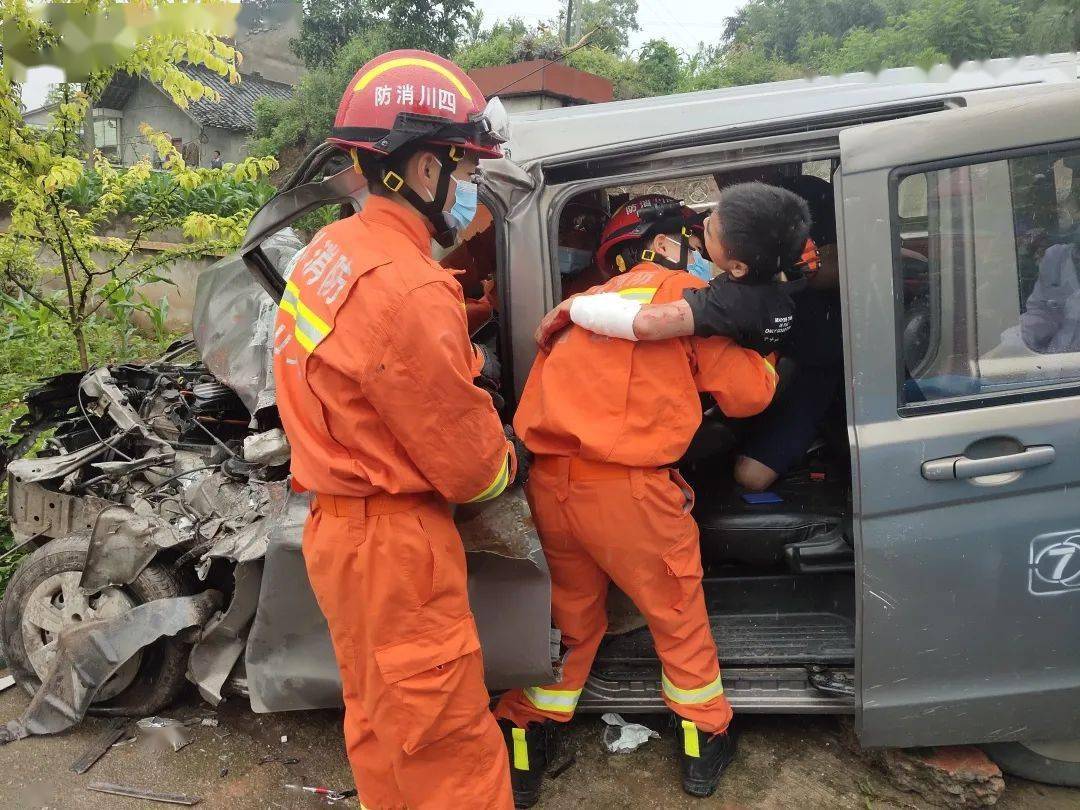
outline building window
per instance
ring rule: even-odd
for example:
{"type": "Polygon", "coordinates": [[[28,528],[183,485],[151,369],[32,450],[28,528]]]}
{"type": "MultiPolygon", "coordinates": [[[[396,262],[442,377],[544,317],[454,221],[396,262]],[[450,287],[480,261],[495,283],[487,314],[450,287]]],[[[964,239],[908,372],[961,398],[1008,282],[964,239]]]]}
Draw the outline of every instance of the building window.
{"type": "Polygon", "coordinates": [[[115,118],[105,118],[94,120],[94,146],[99,150],[109,159],[114,161],[119,159],[120,125],[120,120],[115,118]]]}

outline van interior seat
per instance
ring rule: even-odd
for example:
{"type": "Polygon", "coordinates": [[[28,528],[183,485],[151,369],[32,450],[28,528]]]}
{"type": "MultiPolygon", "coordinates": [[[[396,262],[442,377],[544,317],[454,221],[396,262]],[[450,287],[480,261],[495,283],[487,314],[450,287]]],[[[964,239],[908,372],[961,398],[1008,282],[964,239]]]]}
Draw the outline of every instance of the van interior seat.
{"type": "Polygon", "coordinates": [[[692,476],[696,495],[695,518],[699,526],[703,561],[710,565],[780,566],[796,573],[854,570],[854,559],[850,517],[851,513],[850,476],[833,470],[810,472],[804,469],[792,472],[768,490],[782,500],[776,503],[749,503],[728,476],[692,476]]]}

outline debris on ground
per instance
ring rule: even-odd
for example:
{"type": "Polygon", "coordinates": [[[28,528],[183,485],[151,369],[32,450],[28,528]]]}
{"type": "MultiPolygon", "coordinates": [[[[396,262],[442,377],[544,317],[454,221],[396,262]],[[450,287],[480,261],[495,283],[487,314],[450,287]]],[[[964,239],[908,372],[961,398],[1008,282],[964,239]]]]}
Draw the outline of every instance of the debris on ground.
{"type": "Polygon", "coordinates": [[[917,793],[929,802],[952,808],[962,809],[993,806],[1005,790],[1005,783],[1001,771],[979,747],[969,745],[907,749],[884,749],[879,754],[879,762],[898,787],[917,793]]]}
{"type": "Polygon", "coordinates": [[[191,797],[180,794],[160,793],[133,787],[101,782],[94,782],[87,786],[89,790],[97,792],[156,802],[188,806],[194,806],[202,800],[197,797],[191,797]]]}
{"type": "Polygon", "coordinates": [[[557,778],[567,771],[577,763],[576,755],[572,754],[564,761],[550,769],[547,774],[548,778],[553,779],[557,778]]]}
{"type": "Polygon", "coordinates": [[[646,743],[649,739],[660,737],[659,733],[643,725],[627,722],[619,714],[611,713],[604,713],[600,719],[607,725],[603,734],[603,743],[608,753],[628,753],[636,750],[646,743]]]}
{"type": "Polygon", "coordinates": [[[15,685],[15,681],[14,676],[10,675],[0,677],[0,692],[1,692],[15,685]]]}
{"type": "Polygon", "coordinates": [[[215,728],[219,726],[219,721],[215,718],[211,718],[207,717],[200,720],[200,725],[202,726],[211,727],[215,728]]]}
{"type": "Polygon", "coordinates": [[[286,784],[285,788],[308,793],[324,797],[330,802],[334,802],[353,797],[357,795],[357,789],[352,789],[338,790],[322,787],[311,786],[292,784],[286,784]]]}
{"type": "Polygon", "coordinates": [[[295,757],[283,757],[278,754],[270,754],[261,758],[257,764],[261,766],[266,764],[275,762],[282,765],[290,765],[299,764],[300,759],[295,757]]]}
{"type": "Polygon", "coordinates": [[[111,748],[128,734],[129,722],[126,718],[116,718],[110,722],[106,728],[91,743],[83,754],[71,764],[71,770],[75,773],[80,775],[85,773],[111,748]]]}
{"type": "Polygon", "coordinates": [[[1005,783],[1001,771],[979,747],[970,745],[915,748],[862,748],[859,744],[851,720],[841,721],[840,742],[846,750],[885,773],[895,788],[917,794],[930,804],[961,810],[993,806],[1005,791],[1005,783]]]}
{"type": "Polygon", "coordinates": [[[191,743],[194,739],[186,724],[174,719],[155,716],[141,719],[135,723],[140,735],[154,746],[160,749],[171,747],[174,752],[180,750],[191,743]]]}

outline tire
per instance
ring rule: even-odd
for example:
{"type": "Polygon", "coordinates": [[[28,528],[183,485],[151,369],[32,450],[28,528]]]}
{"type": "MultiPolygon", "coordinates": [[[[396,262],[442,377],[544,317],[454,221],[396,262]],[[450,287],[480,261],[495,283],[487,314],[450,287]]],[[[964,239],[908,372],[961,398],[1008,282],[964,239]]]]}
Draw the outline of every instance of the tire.
{"type": "Polygon", "coordinates": [[[1080,740],[1049,743],[1025,742],[1011,742],[988,744],[982,746],[990,758],[1006,773],[1036,782],[1071,787],[1080,787],[1080,740]]]}
{"type": "MultiPolygon", "coordinates": [[[[26,644],[23,615],[32,595],[67,574],[82,574],[90,541],[88,534],[76,534],[53,540],[35,551],[21,563],[11,580],[0,606],[0,644],[16,681],[30,694],[35,693],[41,682],[26,644]]],[[[111,679],[102,688],[103,695],[90,707],[89,714],[121,715],[136,714],[144,716],[153,714],[174,701],[186,683],[185,675],[191,646],[175,637],[165,637],[147,646],[111,679]]],[[[155,600],[185,595],[180,580],[161,564],[150,563],[130,585],[108,590],[111,602],[119,605],[112,613],[155,600]]]]}

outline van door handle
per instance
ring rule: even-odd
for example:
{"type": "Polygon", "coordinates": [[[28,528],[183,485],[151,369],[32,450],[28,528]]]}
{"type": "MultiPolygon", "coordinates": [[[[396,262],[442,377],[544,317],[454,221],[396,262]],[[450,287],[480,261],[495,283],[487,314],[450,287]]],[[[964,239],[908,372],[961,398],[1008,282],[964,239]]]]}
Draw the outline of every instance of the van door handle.
{"type": "Polygon", "coordinates": [[[963,455],[943,458],[924,462],[921,467],[922,477],[931,481],[965,479],[1010,472],[1016,472],[1046,465],[1054,461],[1056,455],[1055,448],[1050,445],[1029,446],[1023,452],[985,458],[973,459],[963,455]]]}

